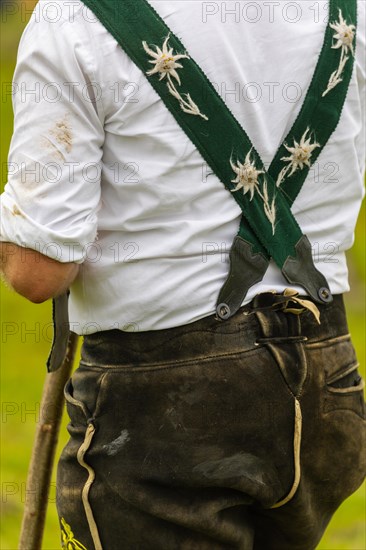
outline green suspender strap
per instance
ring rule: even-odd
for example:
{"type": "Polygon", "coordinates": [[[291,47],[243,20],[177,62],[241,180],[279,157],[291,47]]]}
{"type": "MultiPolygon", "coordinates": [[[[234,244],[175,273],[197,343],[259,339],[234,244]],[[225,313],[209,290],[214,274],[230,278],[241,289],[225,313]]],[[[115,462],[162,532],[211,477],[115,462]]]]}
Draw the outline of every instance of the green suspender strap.
{"type": "Polygon", "coordinates": [[[240,306],[249,288],[263,278],[270,259],[274,260],[289,283],[300,285],[312,299],[321,304],[333,300],[325,277],[314,266],[309,240],[302,232],[291,211],[291,207],[307,176],[311,165],[317,158],[338,124],[353,70],[357,8],[357,0],[329,0],[329,19],[322,48],[314,75],[299,115],[289,133],[279,148],[267,171],[260,157],[245,131],[235,118],[198,65],[187,53],[185,47],[146,0],[83,0],[132,60],[144,73],[178,123],[239,205],[243,214],[238,235],[234,241],[230,255],[230,274],[219,296],[217,312],[222,319],[230,317],[240,306]]]}
{"type": "MultiPolygon", "coordinates": [[[[263,278],[272,257],[288,282],[302,286],[310,297],[318,303],[329,303],[332,299],[325,277],[314,267],[310,245],[291,212],[291,207],[301,188],[313,163],[318,157],[338,124],[353,71],[357,12],[357,0],[329,0],[329,17],[322,48],[314,74],[299,115],[267,170],[245,131],[229,110],[201,69],[187,53],[183,45],[146,0],[83,0],[134,62],[144,73],[171,113],[205,160],[239,205],[243,212],[239,232],[230,251],[230,273],[218,297],[217,314],[222,319],[227,319],[238,310],[250,287],[263,278]]],[[[54,340],[47,366],[49,371],[55,371],[62,363],[69,333],[67,313],[67,295],[54,299],[54,340]]]]}

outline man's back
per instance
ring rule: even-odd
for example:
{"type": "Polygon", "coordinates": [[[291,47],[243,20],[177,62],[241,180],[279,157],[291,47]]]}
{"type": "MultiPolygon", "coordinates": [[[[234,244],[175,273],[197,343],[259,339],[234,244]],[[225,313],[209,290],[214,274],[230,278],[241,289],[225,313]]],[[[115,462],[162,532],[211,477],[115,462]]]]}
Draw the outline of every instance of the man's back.
{"type": "MultiPolygon", "coordinates": [[[[175,38],[167,31],[155,45],[149,38],[150,24],[137,46],[147,65],[140,71],[82,2],[41,2],[21,43],[14,87],[15,127],[10,156],[8,185],[2,197],[2,238],[5,242],[5,274],[27,296],[34,276],[37,283],[36,301],[57,296],[72,282],[70,306],[71,329],[84,335],[80,364],[65,388],[70,438],[58,462],[57,501],[63,547],[154,550],[237,548],[241,550],[314,550],[336,508],[360,485],[365,474],[363,385],[347,325],[342,295],[348,288],[344,251],[349,248],[362,196],[365,70],[365,3],[358,2],[357,44],[354,0],[331,0],[332,18],[326,21],[323,7],[329,3],[151,2],[184,47],[160,60],[160,76],[155,52],[175,38]],[[251,289],[244,305],[225,321],[214,315],[217,296],[230,270],[227,260],[242,214],[234,199],[205,162],[149,83],[151,77],[169,83],[168,93],[183,101],[164,71],[178,59],[178,74],[184,81],[188,54],[199,64],[248,135],[254,147],[223,159],[233,170],[228,189],[259,194],[269,207],[264,167],[268,167],[282,142],[287,152],[273,188],[287,205],[291,172],[312,166],[291,210],[313,246],[315,262],[328,280],[334,299],[322,304],[300,288],[287,286],[279,268],[271,264],[263,280],[251,289]],[[326,68],[324,88],[314,90],[318,102],[328,107],[339,126],[320,144],[323,129],[308,110],[303,130],[295,137],[292,126],[306,100],[320,52],[330,50],[339,66],[326,68]],[[347,92],[346,66],[351,69],[355,49],[356,62],[343,109],[330,98],[347,92]],[[250,160],[256,148],[264,164],[258,171],[250,160]],[[315,163],[312,150],[323,147],[315,163]]],[[[96,10],[129,7],[140,23],[138,8],[149,9],[146,3],[84,0],[96,10]]],[[[210,106],[210,95],[196,90],[192,97],[203,119],[210,106]]],[[[208,138],[227,147],[228,128],[219,128],[208,138]]],[[[294,223],[285,206],[276,210],[277,217],[294,223]]],[[[233,280],[234,293],[246,277],[244,269],[233,280]]]]}
{"type": "MultiPolygon", "coordinates": [[[[86,260],[71,292],[70,311],[73,330],[82,334],[110,328],[138,331],[182,325],[213,313],[219,291],[228,273],[228,254],[239,225],[240,209],[160,100],[143,73],[131,61],[108,32],[81,3],[59,2],[59,10],[52,10],[42,1],[22,40],[15,82],[19,81],[19,91],[15,96],[16,119],[23,128],[22,136],[15,137],[12,148],[8,210],[4,210],[5,235],[14,240],[10,223],[14,204],[26,216],[19,219],[17,240],[65,262],[86,260]],[[30,112],[29,103],[21,102],[21,80],[30,89],[39,86],[41,101],[34,102],[30,112]],[[42,205],[60,202],[58,217],[50,216],[50,210],[42,205]],[[27,73],[30,60],[36,60],[37,75],[27,73]],[[35,162],[40,166],[37,186],[32,181],[35,162]],[[34,246],[34,226],[44,226],[34,246]],[[19,176],[26,180],[20,191],[15,186],[19,176]]],[[[191,57],[196,60],[247,133],[267,168],[300,112],[322,48],[327,21],[327,3],[236,3],[182,2],[151,2],[155,9],[181,39],[191,57]]],[[[315,262],[326,277],[334,294],[349,290],[344,252],[351,245],[356,217],[362,196],[364,91],[365,4],[360,2],[355,69],[339,125],[310,172],[292,209],[302,229],[312,243],[315,262]]],[[[259,291],[284,289],[287,283],[273,263],[262,281],[250,289],[246,303],[259,291]]]]}

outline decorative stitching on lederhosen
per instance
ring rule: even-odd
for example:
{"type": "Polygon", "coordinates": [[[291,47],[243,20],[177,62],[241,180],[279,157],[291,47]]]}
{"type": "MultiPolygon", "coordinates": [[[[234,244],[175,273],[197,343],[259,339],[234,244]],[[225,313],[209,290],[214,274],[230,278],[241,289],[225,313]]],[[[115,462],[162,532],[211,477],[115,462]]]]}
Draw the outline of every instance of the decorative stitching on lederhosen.
{"type": "Polygon", "coordinates": [[[89,501],[89,495],[90,489],[95,479],[95,473],[92,467],[86,462],[84,457],[92,442],[93,437],[95,433],[95,427],[92,421],[89,421],[84,440],[77,453],[77,459],[79,464],[87,470],[89,475],[82,491],[82,500],[90,531],[94,544],[96,550],[102,550],[102,547],[97,525],[89,501]]]}

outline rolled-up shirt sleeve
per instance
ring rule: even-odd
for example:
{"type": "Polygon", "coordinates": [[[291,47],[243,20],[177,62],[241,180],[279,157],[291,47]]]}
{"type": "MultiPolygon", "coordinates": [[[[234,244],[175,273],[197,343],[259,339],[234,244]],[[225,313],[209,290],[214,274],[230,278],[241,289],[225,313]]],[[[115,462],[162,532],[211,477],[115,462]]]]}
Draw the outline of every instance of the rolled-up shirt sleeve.
{"type": "Polygon", "coordinates": [[[13,86],[14,129],[8,160],[8,180],[1,198],[1,225],[0,240],[35,250],[61,262],[83,262],[88,246],[95,240],[97,233],[97,214],[100,201],[102,162],[102,147],[104,139],[103,116],[95,77],[92,47],[92,35],[76,17],[72,21],[62,19],[56,23],[33,17],[23,35],[19,49],[13,86]]]}

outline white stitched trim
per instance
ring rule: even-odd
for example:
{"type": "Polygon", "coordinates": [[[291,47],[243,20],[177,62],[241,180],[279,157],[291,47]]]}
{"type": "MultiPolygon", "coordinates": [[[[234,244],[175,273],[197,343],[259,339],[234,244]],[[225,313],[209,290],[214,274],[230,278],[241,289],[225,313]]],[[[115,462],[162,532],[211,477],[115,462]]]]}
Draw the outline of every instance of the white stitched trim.
{"type": "Polygon", "coordinates": [[[103,550],[102,547],[97,526],[94,517],[89,501],[89,494],[90,488],[95,479],[95,471],[85,462],[84,457],[91,444],[95,431],[95,426],[91,423],[89,423],[86,431],[84,440],[77,453],[77,457],[78,463],[88,471],[89,476],[82,490],[82,500],[93,542],[96,550],[103,550]]]}
{"type": "Polygon", "coordinates": [[[295,472],[294,481],[291,489],[287,496],[282,500],[277,503],[270,508],[275,509],[281,507],[289,502],[294,496],[298,488],[300,482],[301,476],[300,451],[301,444],[302,424],[302,419],[301,406],[298,400],[295,398],[295,415],[294,438],[294,462],[295,472]]]}

